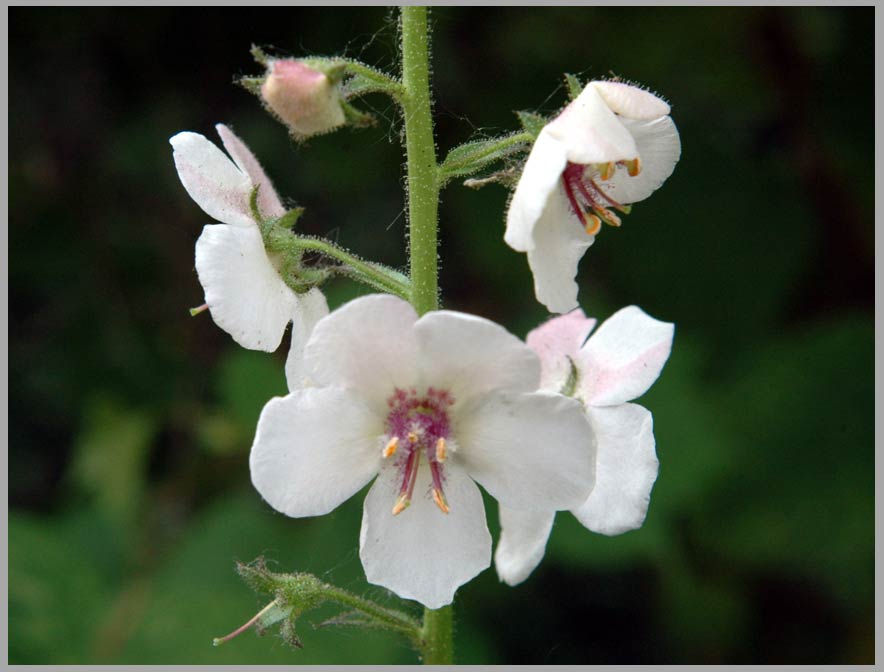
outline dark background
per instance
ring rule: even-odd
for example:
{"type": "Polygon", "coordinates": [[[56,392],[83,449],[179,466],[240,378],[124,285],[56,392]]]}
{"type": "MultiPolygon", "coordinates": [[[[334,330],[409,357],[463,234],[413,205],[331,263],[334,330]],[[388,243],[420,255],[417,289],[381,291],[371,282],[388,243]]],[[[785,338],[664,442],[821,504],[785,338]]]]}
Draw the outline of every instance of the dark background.
{"type": "MultiPolygon", "coordinates": [[[[457,660],[466,663],[872,663],[874,658],[873,295],[873,8],[571,8],[438,8],[432,12],[437,132],[440,153],[472,137],[515,130],[514,109],[552,113],[565,103],[564,71],[589,79],[616,74],[645,84],[671,100],[684,151],[673,177],[616,230],[606,229],[581,263],[581,306],[601,319],[631,302],[677,326],[673,354],[658,383],[640,402],[653,411],[661,468],[644,528],[612,539],[587,532],[569,515],[560,515],[543,564],[523,586],[508,589],[489,569],[459,592],[456,607],[457,660]]],[[[252,43],[299,55],[347,55],[396,72],[396,14],[384,8],[192,9],[10,9],[9,663],[414,663],[410,649],[391,635],[312,626],[335,612],[311,612],[298,625],[306,648],[292,651],[277,637],[247,634],[217,650],[209,643],[244,621],[264,603],[235,577],[233,563],[263,554],[281,571],[304,570],[383,601],[384,590],[366,585],[357,553],[361,495],[325,518],[291,520],[265,506],[250,484],[247,459],[257,417],[267,398],[285,391],[282,366],[288,342],[274,355],[242,350],[205,315],[191,319],[186,310],[203,302],[193,265],[193,245],[208,217],[188,198],[174,171],[168,137],[189,129],[214,139],[214,123],[229,122],[261,159],[281,195],[307,208],[302,230],[331,237],[368,258],[404,266],[403,163],[396,110],[381,96],[363,99],[381,121],[373,130],[338,132],[297,147],[233,77],[260,72],[248,53],[252,43]]],[[[507,191],[494,185],[477,192],[452,184],[441,195],[441,284],[445,306],[497,319],[520,337],[547,316],[534,297],[526,260],[501,242],[507,191]]],[[[366,290],[337,280],[326,287],[332,307],[366,290]]],[[[496,535],[495,503],[488,499],[489,521],[496,535]]]]}

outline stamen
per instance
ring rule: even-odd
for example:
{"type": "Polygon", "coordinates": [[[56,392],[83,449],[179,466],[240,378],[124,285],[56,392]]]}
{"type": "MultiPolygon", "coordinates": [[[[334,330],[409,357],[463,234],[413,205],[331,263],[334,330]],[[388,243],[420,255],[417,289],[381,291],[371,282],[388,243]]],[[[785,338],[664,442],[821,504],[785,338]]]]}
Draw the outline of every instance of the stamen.
{"type": "Polygon", "coordinates": [[[448,514],[450,510],[443,494],[439,489],[433,488],[432,494],[434,502],[437,506],[443,513],[448,514]]]}
{"type": "Polygon", "coordinates": [[[604,222],[612,226],[617,227],[621,226],[621,221],[619,217],[609,210],[597,204],[593,209],[595,213],[601,217],[604,222]]]}
{"type": "Polygon", "coordinates": [[[437,442],[435,451],[435,455],[436,461],[441,463],[445,461],[447,457],[447,451],[446,442],[444,438],[440,437],[437,442]]]}
{"type": "Polygon", "coordinates": [[[608,180],[613,176],[616,169],[616,165],[615,162],[608,162],[604,164],[601,164],[600,173],[600,178],[603,180],[608,180]]]}
{"type": "Polygon", "coordinates": [[[388,458],[395,454],[399,441],[399,436],[393,436],[386,445],[382,453],[383,458],[388,458]]]}
{"type": "Polygon", "coordinates": [[[410,505],[416,481],[419,464],[419,451],[413,451],[408,457],[406,464],[404,477],[399,495],[392,510],[392,515],[398,515],[410,505]]]}
{"type": "Polygon", "coordinates": [[[591,214],[583,213],[584,227],[586,234],[593,236],[597,235],[601,229],[602,221],[599,217],[591,214]]]}
{"type": "Polygon", "coordinates": [[[397,515],[407,508],[410,504],[410,500],[406,494],[401,494],[397,499],[392,510],[392,515],[395,516],[397,515]]]}
{"type": "Polygon", "coordinates": [[[629,176],[634,177],[638,175],[641,171],[641,164],[640,157],[636,157],[635,159],[629,160],[623,162],[627,169],[629,176]]]}

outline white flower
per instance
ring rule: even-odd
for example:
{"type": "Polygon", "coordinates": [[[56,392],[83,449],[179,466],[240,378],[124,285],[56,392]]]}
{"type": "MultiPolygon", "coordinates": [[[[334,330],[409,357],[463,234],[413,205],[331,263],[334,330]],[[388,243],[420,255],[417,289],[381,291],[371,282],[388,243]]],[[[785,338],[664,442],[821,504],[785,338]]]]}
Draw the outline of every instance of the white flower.
{"type": "MultiPolygon", "coordinates": [[[[587,340],[595,324],[579,310],[550,320],[531,332],[527,339],[528,344],[540,357],[542,365],[541,389],[560,391],[581,400],[596,437],[596,483],[588,499],[571,511],[590,531],[612,536],[637,528],[643,524],[649,504],[650,493],[658,471],[651,412],[641,406],[627,402],[643,394],[657,378],[670,353],[675,325],[653,319],[633,305],[616,312],[587,340]]],[[[512,586],[524,581],[542,559],[555,514],[554,510],[516,511],[504,504],[500,507],[501,537],[495,555],[496,568],[501,579],[512,586]]]]}
{"type": "Polygon", "coordinates": [[[555,119],[542,129],[529,155],[508,211],[505,241],[515,250],[526,253],[534,278],[536,298],[552,312],[563,313],[576,308],[578,288],[575,279],[579,260],[594,241],[603,221],[614,226],[620,226],[620,219],[612,210],[628,213],[628,204],[645,199],[671,175],[681,151],[677,129],[669,116],[670,108],[663,100],[637,87],[617,82],[594,81],[555,119]]]}
{"type": "Polygon", "coordinates": [[[246,348],[271,352],[278,348],[287,324],[294,320],[292,350],[299,352],[316,321],[328,312],[326,300],[317,288],[300,295],[286,284],[265,249],[260,229],[252,214],[250,200],[254,188],[258,186],[257,207],[264,218],[281,217],[285,211],[270,181],[254,156],[241,140],[221,123],[215,127],[233,161],[203,135],[183,131],[170,139],[179,178],[190,196],[210,216],[223,224],[206,225],[196,244],[195,264],[209,310],[216,324],[231,335],[237,343],[246,348]]]}
{"type": "Polygon", "coordinates": [[[594,437],[577,400],[539,391],[540,363],[528,346],[491,321],[458,312],[434,311],[419,318],[409,304],[391,295],[372,295],[354,300],[318,322],[304,352],[303,365],[313,385],[270,400],[261,414],[250,458],[252,483],[272,507],[294,518],[329,513],[377,476],[365,499],[360,537],[360,555],[368,581],[435,609],[451,602],[456,589],[491,564],[491,543],[481,494],[474,480],[503,504],[516,510],[535,507],[562,509],[577,507],[588,495],[594,481],[594,437]]]}

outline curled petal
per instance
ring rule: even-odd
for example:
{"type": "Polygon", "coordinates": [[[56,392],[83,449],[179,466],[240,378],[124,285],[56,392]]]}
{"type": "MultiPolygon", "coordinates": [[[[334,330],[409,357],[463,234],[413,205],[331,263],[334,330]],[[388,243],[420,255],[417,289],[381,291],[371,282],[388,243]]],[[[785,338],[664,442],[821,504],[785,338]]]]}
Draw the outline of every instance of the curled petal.
{"type": "Polygon", "coordinates": [[[578,400],[544,392],[517,395],[501,393],[490,394],[461,411],[454,430],[459,446],[457,457],[468,473],[504,506],[515,509],[571,509],[583,503],[594,485],[595,438],[578,400]]]}
{"type": "Polygon", "coordinates": [[[626,204],[638,202],[648,197],[666,181],[672,173],[681,155],[681,146],[678,132],[672,119],[668,116],[648,121],[637,121],[624,119],[623,124],[628,128],[635,138],[641,163],[641,172],[632,178],[625,169],[617,170],[611,179],[600,183],[600,188],[615,201],[626,204]]]}
{"type": "Polygon", "coordinates": [[[593,244],[595,237],[586,233],[569,208],[565,194],[561,189],[556,189],[549,199],[534,232],[535,248],[527,252],[529,265],[533,275],[536,298],[553,313],[565,313],[577,307],[578,286],[575,280],[579,262],[588,247],[593,244]]]}
{"type": "Polygon", "coordinates": [[[588,412],[597,438],[598,446],[595,487],[585,503],[572,511],[583,525],[594,532],[609,535],[615,535],[641,527],[646,517],[652,488],[657,476],[659,464],[655,451],[652,415],[647,409],[635,404],[624,404],[614,407],[590,408],[588,412]]]}
{"type": "Polygon", "coordinates": [[[539,564],[544,555],[546,546],[554,522],[555,510],[514,510],[500,505],[499,511],[501,528],[500,538],[494,555],[495,565],[499,578],[510,586],[514,586],[523,582],[539,564]]]}
{"type": "Polygon", "coordinates": [[[653,319],[636,306],[630,306],[620,310],[603,323],[588,340],[580,352],[576,363],[580,375],[578,383],[579,394],[585,403],[592,406],[609,406],[623,403],[642,395],[656,380],[670,354],[674,332],[674,324],[653,319]]]}
{"type": "Polygon", "coordinates": [[[318,288],[312,288],[308,292],[298,295],[298,302],[293,317],[291,345],[285,367],[285,372],[289,390],[294,391],[304,386],[309,382],[304,366],[303,354],[307,342],[315,326],[319,320],[329,314],[328,304],[324,295],[318,288]]]}
{"type": "Polygon", "coordinates": [[[217,221],[238,226],[255,226],[250,212],[249,201],[251,189],[251,181],[220,149],[202,135],[190,132],[181,132],[172,137],[170,143],[173,147],[173,157],[181,182],[192,199],[210,216],[217,221]]]}
{"type": "Polygon", "coordinates": [[[256,489],[271,506],[289,516],[298,517],[321,515],[331,511],[366,485],[379,470],[381,457],[376,443],[383,430],[383,422],[359,400],[344,390],[333,388],[307,388],[270,400],[265,406],[260,417],[249,461],[252,481],[256,489]]]}
{"type": "Polygon", "coordinates": [[[265,218],[282,216],[285,211],[273,186],[262,167],[247,146],[226,126],[222,124],[217,124],[216,129],[223,142],[225,148],[241,171],[249,177],[252,186],[257,186],[259,190],[257,197],[258,209],[265,218]]]}
{"type": "Polygon", "coordinates": [[[587,318],[582,310],[578,309],[569,313],[553,318],[531,331],[526,338],[527,345],[539,356],[541,363],[541,389],[559,393],[571,374],[571,362],[577,359],[577,355],[596,323],[595,319],[587,318]]]}
{"type": "Polygon", "coordinates": [[[550,198],[555,191],[567,163],[566,146],[560,139],[542,131],[537,139],[525,164],[523,172],[512,198],[508,211],[506,229],[504,237],[505,242],[516,251],[525,252],[534,248],[534,230],[550,198]]]}
{"type": "Polygon", "coordinates": [[[568,161],[580,164],[613,162],[632,159],[637,156],[637,149],[633,137],[601,96],[597,88],[591,84],[586,86],[581,94],[553,121],[545,127],[546,132],[562,142],[566,148],[568,161]]]}
{"type": "Polygon", "coordinates": [[[298,301],[297,295],[283,280],[267,256],[259,230],[256,226],[242,227],[218,224],[205,226],[196,244],[195,264],[210,312],[217,325],[229,333],[237,343],[246,348],[271,352],[278,348],[287,324],[293,317],[298,301]]]}
{"type": "Polygon", "coordinates": [[[339,386],[358,391],[377,412],[385,414],[387,400],[396,388],[407,389],[417,383],[417,347],[413,328],[418,316],[408,303],[394,296],[377,294],[359,298],[349,302],[318,322],[304,351],[304,365],[306,374],[317,384],[339,386]]]}
{"type": "Polygon", "coordinates": [[[451,311],[434,311],[420,318],[415,326],[421,372],[420,378],[421,384],[437,386],[450,391],[457,402],[465,402],[492,389],[500,389],[515,392],[532,392],[538,388],[540,373],[540,363],[534,352],[519,339],[494,322],[477,316],[451,311]]]}
{"type": "Polygon", "coordinates": [[[399,491],[399,471],[391,466],[386,467],[372,486],[365,500],[360,538],[360,556],[368,582],[385,587],[404,598],[417,600],[428,608],[436,609],[451,603],[456,589],[489,566],[491,557],[491,538],[487,527],[482,497],[474,482],[454,463],[446,463],[444,489],[450,513],[442,513],[429,496],[432,480],[425,461],[420,467],[411,505],[396,516],[392,515],[391,510],[399,491]]]}
{"type": "Polygon", "coordinates": [[[648,120],[670,115],[670,106],[663,100],[651,93],[636,86],[620,82],[604,81],[592,81],[588,86],[593,86],[611,110],[627,119],[648,120]]]}

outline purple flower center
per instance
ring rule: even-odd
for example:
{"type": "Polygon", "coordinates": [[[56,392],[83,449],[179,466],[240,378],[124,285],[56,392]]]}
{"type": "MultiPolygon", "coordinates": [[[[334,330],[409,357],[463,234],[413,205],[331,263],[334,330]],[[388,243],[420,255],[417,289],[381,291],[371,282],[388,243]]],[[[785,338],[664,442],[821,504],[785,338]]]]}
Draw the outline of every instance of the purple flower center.
{"type": "Polygon", "coordinates": [[[584,225],[584,229],[588,235],[595,235],[599,232],[602,222],[619,228],[622,220],[610,208],[617,210],[624,214],[628,214],[631,208],[612,199],[595,180],[596,172],[603,182],[613,176],[619,165],[626,167],[629,175],[635,177],[640,171],[640,162],[637,158],[631,161],[625,161],[589,166],[568,162],[561,178],[564,191],[573,212],[584,225]]]}
{"type": "Polygon", "coordinates": [[[404,390],[397,388],[387,401],[389,411],[386,421],[386,429],[389,439],[383,451],[385,459],[395,456],[395,465],[401,476],[399,495],[393,508],[392,515],[397,515],[410,504],[412,498],[422,453],[427,458],[433,483],[432,495],[435,503],[445,514],[450,511],[443,492],[444,472],[442,464],[447,460],[451,430],[448,410],[455,400],[448,392],[430,387],[420,396],[415,388],[404,390]]]}

